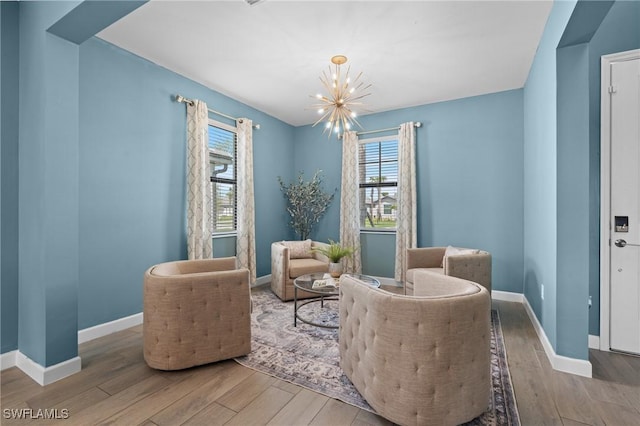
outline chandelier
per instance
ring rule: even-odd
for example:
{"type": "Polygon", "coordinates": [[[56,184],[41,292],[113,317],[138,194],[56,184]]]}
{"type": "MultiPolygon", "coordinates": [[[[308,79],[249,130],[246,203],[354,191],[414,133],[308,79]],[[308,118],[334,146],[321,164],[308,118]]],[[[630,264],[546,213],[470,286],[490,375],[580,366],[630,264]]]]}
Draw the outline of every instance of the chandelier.
{"type": "Polygon", "coordinates": [[[334,70],[329,64],[329,74],[323,71],[320,79],[328,95],[323,95],[319,93],[315,96],[319,103],[312,105],[321,116],[313,125],[312,127],[324,121],[325,123],[325,128],[324,132],[334,132],[339,134],[343,131],[350,130],[355,124],[362,128],[356,118],[357,114],[356,109],[360,108],[363,104],[360,100],[365,97],[370,95],[370,93],[362,93],[372,86],[370,84],[365,86],[365,83],[360,81],[362,71],[352,82],[349,75],[350,67],[347,70],[346,74],[342,75],[340,66],[347,62],[347,57],[343,55],[336,55],[331,58],[331,62],[335,66],[334,70]]]}

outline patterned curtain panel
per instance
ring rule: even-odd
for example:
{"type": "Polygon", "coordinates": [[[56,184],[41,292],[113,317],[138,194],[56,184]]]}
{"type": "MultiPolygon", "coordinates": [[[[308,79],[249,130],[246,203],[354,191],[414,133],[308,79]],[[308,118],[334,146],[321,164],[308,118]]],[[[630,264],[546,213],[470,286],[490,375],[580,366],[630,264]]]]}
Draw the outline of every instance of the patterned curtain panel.
{"type": "Polygon", "coordinates": [[[343,258],[343,265],[345,272],[354,273],[361,273],[360,226],[359,183],[358,174],[359,168],[358,163],[359,143],[355,131],[344,132],[343,143],[342,168],[340,205],[340,241],[342,245],[355,248],[355,252],[351,258],[343,258]]]}
{"type": "Polygon", "coordinates": [[[238,140],[237,145],[237,239],[236,255],[239,268],[247,268],[250,272],[250,280],[253,285],[256,280],[255,228],[254,184],[253,173],[252,121],[245,118],[237,119],[238,140]]]}
{"type": "Polygon", "coordinates": [[[396,237],[395,280],[400,281],[405,281],[406,261],[406,249],[417,247],[417,211],[416,180],[415,176],[416,170],[415,145],[416,134],[413,121],[400,126],[398,142],[398,189],[397,212],[396,237]]]}
{"type": "Polygon", "coordinates": [[[204,259],[212,257],[212,217],[209,162],[208,135],[208,112],[206,103],[195,99],[192,104],[187,104],[187,235],[188,259],[204,259]]]}

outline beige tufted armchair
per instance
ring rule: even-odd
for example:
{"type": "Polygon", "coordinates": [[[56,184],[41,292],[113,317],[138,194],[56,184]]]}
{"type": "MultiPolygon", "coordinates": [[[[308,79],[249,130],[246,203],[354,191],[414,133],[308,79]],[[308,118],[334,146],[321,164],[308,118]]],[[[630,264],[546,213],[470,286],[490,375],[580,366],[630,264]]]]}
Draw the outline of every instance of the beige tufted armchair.
{"type": "Polygon", "coordinates": [[[485,287],[491,296],[492,284],[492,259],[491,254],[485,251],[474,249],[447,247],[428,247],[424,248],[419,248],[407,249],[407,266],[405,282],[405,294],[412,295],[414,290],[414,275],[417,270],[426,270],[437,273],[464,279],[475,282],[485,287]],[[447,255],[448,251],[458,252],[453,255],[447,255]]]}
{"type": "Polygon", "coordinates": [[[146,271],[144,277],[144,304],[143,335],[144,359],[150,367],[162,370],[177,370],[244,355],[251,351],[251,308],[249,274],[248,269],[236,269],[236,257],[168,262],[153,266],[146,271]]]}
{"type": "MultiPolygon", "coordinates": [[[[294,296],[294,279],[302,275],[317,272],[328,272],[329,260],[325,256],[319,253],[310,251],[314,248],[321,246],[327,246],[327,244],[310,240],[303,241],[281,241],[272,243],[271,250],[271,290],[283,301],[293,300],[294,296]]],[[[319,295],[298,291],[298,298],[312,297],[316,297],[319,295]]]]}
{"type": "Polygon", "coordinates": [[[340,320],[339,347],[341,367],[359,392],[377,413],[395,423],[403,425],[455,425],[472,420],[487,410],[491,392],[490,359],[490,298],[487,290],[476,283],[427,271],[420,271],[416,273],[416,283],[429,283],[416,286],[416,296],[397,295],[378,288],[374,288],[348,275],[341,276],[339,311],[340,320]]]}

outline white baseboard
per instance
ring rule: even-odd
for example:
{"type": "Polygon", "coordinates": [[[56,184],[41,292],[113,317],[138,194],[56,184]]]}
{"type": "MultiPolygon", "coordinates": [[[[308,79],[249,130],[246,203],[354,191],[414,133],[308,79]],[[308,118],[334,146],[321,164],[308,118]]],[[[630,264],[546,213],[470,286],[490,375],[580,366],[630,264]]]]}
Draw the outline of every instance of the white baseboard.
{"type": "Polygon", "coordinates": [[[270,283],[271,279],[271,274],[267,274],[269,275],[262,276],[257,278],[256,281],[251,287],[255,287],[269,283],[270,283]]]}
{"type": "Polygon", "coordinates": [[[600,336],[590,335],[588,337],[588,347],[591,349],[595,349],[600,350],[600,336]]]}
{"type": "Polygon", "coordinates": [[[121,318],[116,320],[101,324],[78,331],[78,344],[84,343],[88,341],[114,333],[122,330],[142,324],[143,320],[143,313],[138,313],[133,315],[121,318]]]}
{"type": "Polygon", "coordinates": [[[45,386],[54,382],[62,379],[78,372],[81,370],[81,360],[78,356],[49,367],[44,367],[29,358],[17,350],[16,359],[16,366],[42,386],[45,386]]]}
{"type": "Polygon", "coordinates": [[[0,355],[0,371],[16,366],[16,356],[18,352],[19,351],[15,350],[13,351],[7,352],[0,355]]]}
{"type": "Polygon", "coordinates": [[[592,377],[592,366],[589,361],[566,357],[565,356],[557,355],[550,342],[542,326],[538,320],[528,300],[524,296],[524,300],[523,304],[549,360],[552,367],[556,370],[590,378],[592,377]]]}
{"type": "Polygon", "coordinates": [[[524,303],[524,296],[522,293],[518,293],[502,291],[492,290],[491,295],[492,299],[502,301],[513,302],[524,303]]]}

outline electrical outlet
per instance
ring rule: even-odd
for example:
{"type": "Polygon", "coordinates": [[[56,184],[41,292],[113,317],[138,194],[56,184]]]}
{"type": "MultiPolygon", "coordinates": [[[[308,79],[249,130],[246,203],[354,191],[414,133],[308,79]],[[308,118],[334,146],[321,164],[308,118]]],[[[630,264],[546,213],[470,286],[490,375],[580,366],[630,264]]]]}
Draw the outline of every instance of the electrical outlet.
{"type": "Polygon", "coordinates": [[[541,299],[544,300],[544,284],[542,284],[540,285],[541,289],[540,291],[541,293],[541,299]]]}

